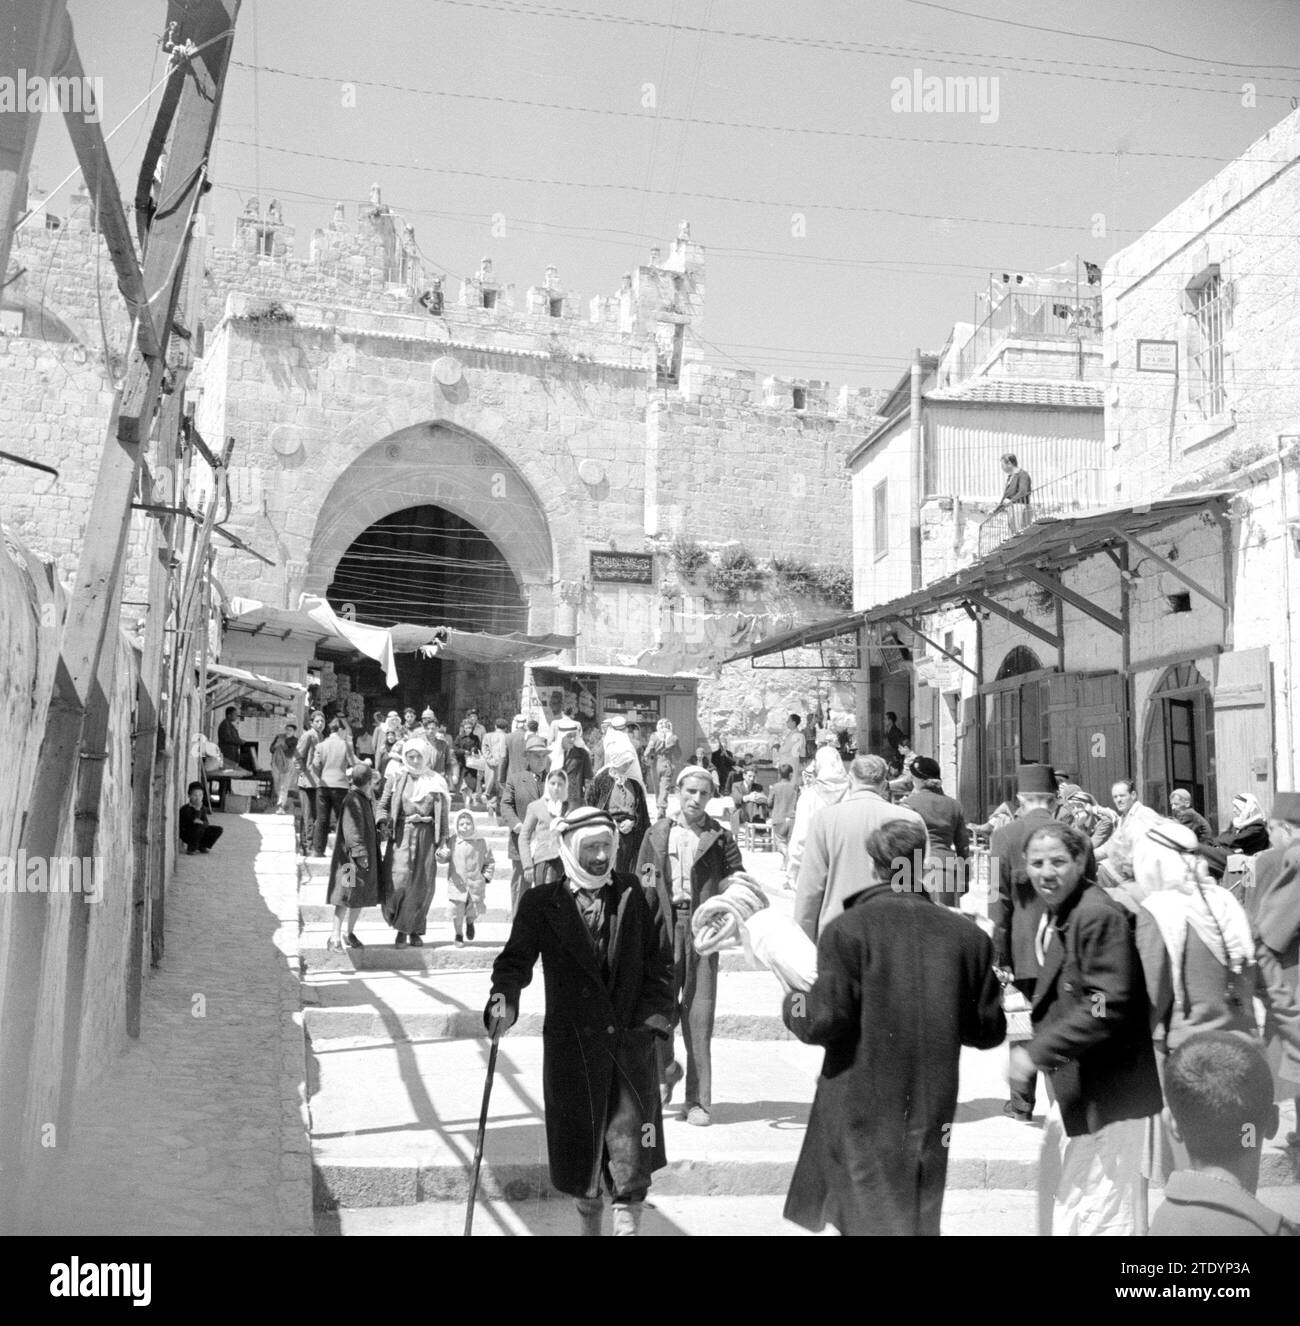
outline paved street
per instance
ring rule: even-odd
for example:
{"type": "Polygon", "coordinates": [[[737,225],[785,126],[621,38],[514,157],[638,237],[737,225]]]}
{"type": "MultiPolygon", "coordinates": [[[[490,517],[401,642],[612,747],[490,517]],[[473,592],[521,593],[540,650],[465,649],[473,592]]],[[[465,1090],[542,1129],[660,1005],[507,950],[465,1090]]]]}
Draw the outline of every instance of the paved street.
{"type": "Polygon", "coordinates": [[[164,961],[144,987],[141,1034],[83,1101],[75,1139],[43,1204],[41,1225],[28,1232],[98,1234],[311,1234],[311,1169],[303,1099],[304,1061],[297,979],[297,875],[289,820],[277,816],[216,816],[225,836],[210,855],[181,856],[167,896],[167,943],[164,961]]]}

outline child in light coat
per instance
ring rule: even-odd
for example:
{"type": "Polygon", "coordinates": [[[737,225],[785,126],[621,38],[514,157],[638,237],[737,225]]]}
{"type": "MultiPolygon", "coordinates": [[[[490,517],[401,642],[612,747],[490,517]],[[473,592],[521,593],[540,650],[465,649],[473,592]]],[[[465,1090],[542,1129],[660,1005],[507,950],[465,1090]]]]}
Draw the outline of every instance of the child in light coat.
{"type": "Polygon", "coordinates": [[[486,885],[494,871],[494,858],[484,839],[476,836],[473,815],[463,810],[456,819],[456,835],[451,844],[448,865],[448,888],[452,907],[456,946],[463,946],[466,937],[472,941],[475,937],[475,920],[486,911],[485,896],[486,885]]]}

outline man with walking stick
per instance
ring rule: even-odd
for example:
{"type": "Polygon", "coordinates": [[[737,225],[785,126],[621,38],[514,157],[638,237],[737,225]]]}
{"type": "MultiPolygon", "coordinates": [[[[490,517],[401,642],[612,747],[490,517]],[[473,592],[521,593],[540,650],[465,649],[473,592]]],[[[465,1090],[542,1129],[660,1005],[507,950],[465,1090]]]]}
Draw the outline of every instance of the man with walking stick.
{"type": "Polygon", "coordinates": [[[550,1174],[554,1187],[576,1199],[584,1236],[602,1234],[602,1182],[613,1198],[613,1233],[636,1235],[653,1171],[665,1166],[656,1043],[669,1035],[673,1008],[672,955],[669,931],[656,894],[630,875],[613,872],[617,833],[613,818],[595,807],[576,807],[555,824],[564,874],[523,894],[507,945],[495,961],[484,1025],[497,1037],[517,1020],[521,990],[530,983],[538,956],[544,958],[545,1004],[543,1091],[550,1174]]]}

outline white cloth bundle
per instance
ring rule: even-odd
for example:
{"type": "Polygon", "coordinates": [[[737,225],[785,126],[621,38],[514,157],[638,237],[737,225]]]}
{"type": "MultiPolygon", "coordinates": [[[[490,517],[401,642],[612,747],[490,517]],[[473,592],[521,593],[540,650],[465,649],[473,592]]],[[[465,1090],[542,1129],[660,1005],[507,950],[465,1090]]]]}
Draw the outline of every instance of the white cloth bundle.
{"type": "Polygon", "coordinates": [[[817,947],[790,917],[770,909],[753,915],[741,926],[747,950],[776,976],[785,993],[804,992],[812,988],[817,976],[817,947]]]}

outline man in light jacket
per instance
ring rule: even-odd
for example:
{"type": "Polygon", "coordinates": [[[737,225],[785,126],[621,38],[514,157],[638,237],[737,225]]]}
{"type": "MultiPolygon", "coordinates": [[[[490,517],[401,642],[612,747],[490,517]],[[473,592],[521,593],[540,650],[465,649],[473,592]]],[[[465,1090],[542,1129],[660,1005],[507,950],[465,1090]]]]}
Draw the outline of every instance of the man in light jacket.
{"type": "Polygon", "coordinates": [[[887,821],[905,819],[925,827],[921,816],[906,806],[891,804],[888,788],[888,766],[880,756],[865,755],[856,757],[849,768],[850,787],[848,793],[836,804],[822,808],[810,819],[798,877],[793,918],[815,944],[823,928],[844,910],[844,899],[883,881],[877,879],[874,865],[865,848],[868,835],[887,821]]]}

